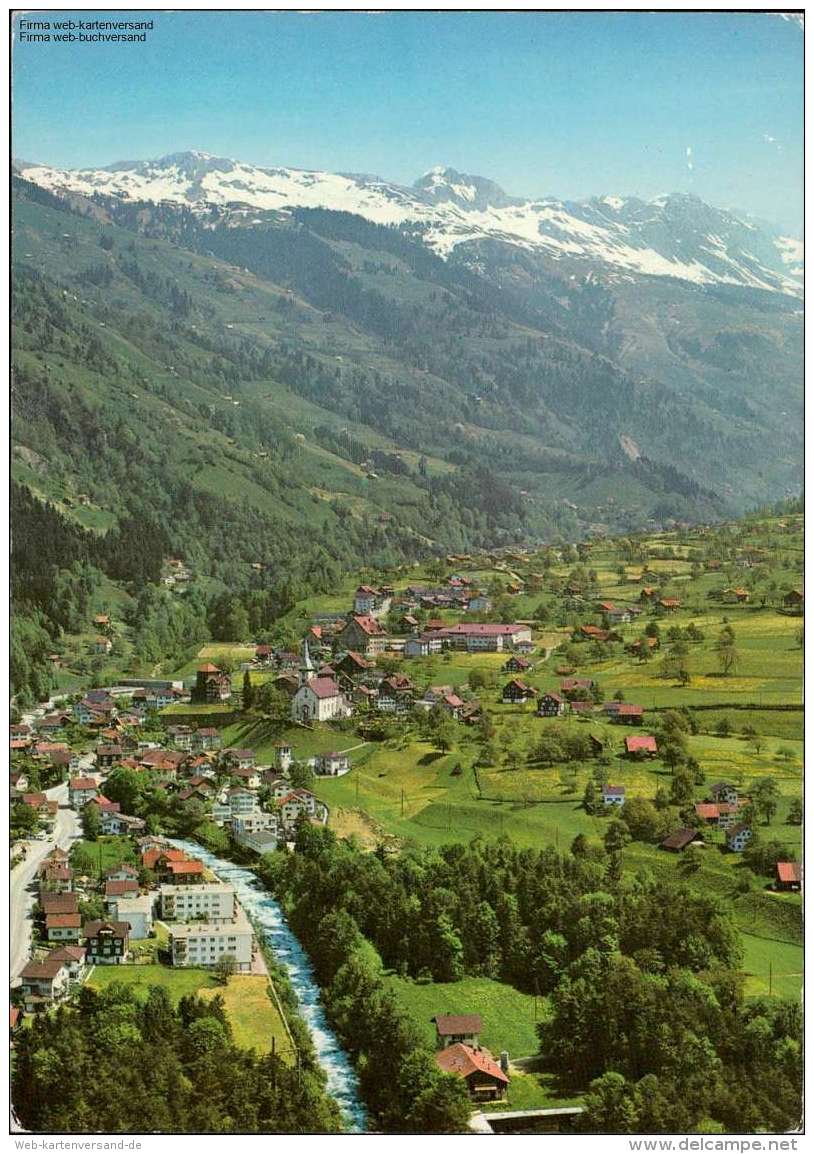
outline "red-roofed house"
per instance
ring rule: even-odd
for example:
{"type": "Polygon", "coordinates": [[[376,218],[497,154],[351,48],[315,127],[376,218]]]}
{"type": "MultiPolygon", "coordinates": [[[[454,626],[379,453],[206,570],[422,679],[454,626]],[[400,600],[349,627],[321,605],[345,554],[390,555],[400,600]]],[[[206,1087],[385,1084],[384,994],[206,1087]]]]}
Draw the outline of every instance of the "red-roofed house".
{"type": "Polygon", "coordinates": [[[455,1043],[436,1054],[436,1062],[443,1072],[455,1075],[465,1080],[470,1096],[477,1100],[492,1100],[502,1098],[509,1084],[509,1079],[487,1050],[466,1045],[462,1043],[455,1043]]]}
{"type": "Polygon", "coordinates": [[[625,747],[628,755],[636,757],[653,757],[658,753],[655,735],[636,735],[625,738],[625,747]]]}
{"type": "Polygon", "coordinates": [[[69,942],[78,942],[80,937],[82,921],[80,912],[52,913],[45,915],[46,940],[50,941],[69,942]]]}
{"type": "Polygon", "coordinates": [[[353,614],[337,637],[337,641],[340,646],[357,652],[369,658],[377,656],[385,651],[387,642],[387,637],[382,627],[376,619],[369,615],[353,614]]]}
{"type": "Polygon", "coordinates": [[[800,863],[796,862],[776,862],[776,888],[781,890],[800,891],[802,883],[802,867],[800,863]]]}
{"type": "Polygon", "coordinates": [[[642,723],[644,710],[642,706],[624,703],[618,703],[618,707],[609,713],[610,720],[620,724],[625,724],[636,725],[642,723]]]}
{"type": "Polygon", "coordinates": [[[98,794],[98,787],[95,779],[88,777],[76,777],[69,780],[69,803],[73,808],[80,809],[89,801],[94,799],[98,794]]]}

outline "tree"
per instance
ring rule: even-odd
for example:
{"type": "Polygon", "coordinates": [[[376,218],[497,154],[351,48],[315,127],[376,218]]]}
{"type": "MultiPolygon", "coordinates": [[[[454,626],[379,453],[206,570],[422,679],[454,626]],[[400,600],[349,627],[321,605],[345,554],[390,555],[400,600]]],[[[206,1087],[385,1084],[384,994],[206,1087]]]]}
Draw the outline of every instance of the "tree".
{"type": "Polygon", "coordinates": [[[96,804],[89,802],[83,808],[81,814],[81,821],[84,838],[89,841],[97,841],[101,827],[101,816],[99,808],[96,804]]]}
{"type": "Polygon", "coordinates": [[[673,804],[683,806],[692,802],[695,788],[695,782],[693,773],[686,769],[677,769],[674,774],[671,785],[670,797],[673,804]]]}
{"type": "Polygon", "coordinates": [[[10,820],[12,835],[16,837],[31,837],[39,830],[39,820],[36,810],[32,807],[18,800],[12,807],[10,820]]]}
{"type": "Polygon", "coordinates": [[[229,978],[234,974],[236,967],[236,960],[234,955],[227,954],[223,954],[218,960],[213,968],[213,974],[218,982],[222,985],[228,985],[229,978]]]}
{"type": "Polygon", "coordinates": [[[244,712],[251,711],[254,701],[254,688],[252,684],[250,671],[248,669],[244,671],[242,694],[242,707],[244,712]]]}
{"type": "Polygon", "coordinates": [[[739,654],[735,645],[734,632],[730,629],[725,629],[720,634],[714,645],[714,649],[722,676],[728,676],[735,671],[739,662],[739,654]]]}
{"type": "Polygon", "coordinates": [[[780,793],[776,780],[770,777],[764,777],[754,780],[750,787],[750,793],[755,810],[765,818],[766,825],[770,824],[777,810],[780,793]]]}
{"type": "Polygon", "coordinates": [[[636,1133],[638,1116],[632,1092],[622,1074],[611,1071],[592,1081],[584,1101],[584,1112],[579,1119],[579,1130],[585,1133],[628,1134],[636,1133]]]}
{"type": "Polygon", "coordinates": [[[586,783],[583,798],[583,806],[586,812],[591,815],[595,814],[597,811],[598,802],[596,786],[590,777],[586,783]]]}
{"type": "Polygon", "coordinates": [[[609,826],[605,834],[603,839],[606,851],[610,854],[619,852],[631,839],[627,826],[621,821],[617,820],[613,820],[609,826]]]}
{"type": "Polygon", "coordinates": [[[790,803],[786,819],[786,824],[801,825],[803,820],[803,809],[802,800],[798,797],[794,797],[790,803]]]}

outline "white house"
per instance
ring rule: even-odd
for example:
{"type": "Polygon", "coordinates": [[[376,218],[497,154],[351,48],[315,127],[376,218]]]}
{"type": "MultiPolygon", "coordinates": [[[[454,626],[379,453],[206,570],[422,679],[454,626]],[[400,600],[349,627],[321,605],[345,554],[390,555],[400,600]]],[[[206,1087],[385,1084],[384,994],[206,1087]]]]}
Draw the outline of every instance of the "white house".
{"type": "Polygon", "coordinates": [[[169,932],[169,947],[173,965],[181,967],[214,967],[224,955],[232,958],[237,972],[247,972],[251,970],[253,937],[252,927],[240,909],[235,919],[224,922],[206,922],[172,923],[169,932]]]}
{"type": "Polygon", "coordinates": [[[753,831],[748,825],[741,823],[730,828],[726,835],[726,840],[728,849],[733,852],[743,852],[753,837],[753,831]]]}
{"type": "Polygon", "coordinates": [[[213,923],[232,920],[235,916],[237,905],[234,887],[224,883],[210,883],[206,884],[184,885],[164,884],[159,889],[160,914],[162,919],[172,921],[204,920],[213,923]]]}
{"type": "Polygon", "coordinates": [[[315,758],[314,771],[317,774],[323,776],[339,776],[348,772],[351,767],[350,759],[347,754],[334,752],[319,755],[315,758]]]}
{"type": "Polygon", "coordinates": [[[150,893],[121,895],[106,903],[110,917],[121,923],[127,923],[130,928],[130,938],[139,940],[147,939],[152,931],[154,895],[150,893]]]}
{"type": "Polygon", "coordinates": [[[606,785],[602,787],[602,801],[605,806],[616,806],[621,808],[625,803],[626,790],[624,786],[606,785]]]}

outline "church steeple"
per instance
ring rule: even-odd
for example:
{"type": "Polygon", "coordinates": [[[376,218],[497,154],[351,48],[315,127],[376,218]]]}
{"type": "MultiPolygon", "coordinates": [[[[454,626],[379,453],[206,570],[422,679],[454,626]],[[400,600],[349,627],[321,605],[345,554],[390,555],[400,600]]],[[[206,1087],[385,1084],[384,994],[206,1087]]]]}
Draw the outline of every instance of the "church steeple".
{"type": "Polygon", "coordinates": [[[306,684],[316,677],[316,671],[310,656],[309,648],[307,639],[303,640],[302,657],[302,663],[300,669],[299,681],[301,686],[306,684]]]}

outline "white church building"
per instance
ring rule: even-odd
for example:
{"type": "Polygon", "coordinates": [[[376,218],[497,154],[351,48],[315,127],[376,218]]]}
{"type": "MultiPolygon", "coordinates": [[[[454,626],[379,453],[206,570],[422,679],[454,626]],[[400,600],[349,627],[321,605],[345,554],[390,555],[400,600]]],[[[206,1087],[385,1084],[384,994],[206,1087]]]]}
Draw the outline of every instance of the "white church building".
{"type": "Polygon", "coordinates": [[[307,723],[316,721],[323,722],[351,716],[353,709],[341,690],[339,685],[332,677],[319,677],[310,657],[307,639],[303,644],[303,658],[299,674],[299,686],[291,702],[291,716],[293,721],[307,723]]]}

